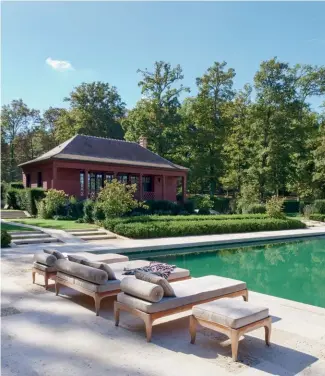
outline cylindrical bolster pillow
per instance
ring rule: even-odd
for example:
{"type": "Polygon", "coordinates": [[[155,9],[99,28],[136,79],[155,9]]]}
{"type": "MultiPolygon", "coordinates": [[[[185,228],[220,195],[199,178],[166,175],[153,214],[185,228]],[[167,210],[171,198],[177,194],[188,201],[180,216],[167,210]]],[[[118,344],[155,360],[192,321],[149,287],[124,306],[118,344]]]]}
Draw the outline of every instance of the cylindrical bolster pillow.
{"type": "Polygon", "coordinates": [[[55,256],[44,253],[40,254],[35,254],[34,257],[34,262],[38,262],[39,263],[50,267],[55,265],[53,264],[55,264],[57,260],[55,256]]]}
{"type": "Polygon", "coordinates": [[[105,271],[87,266],[74,262],[66,260],[61,259],[56,261],[55,265],[58,270],[69,275],[72,275],[78,278],[97,284],[105,284],[108,279],[108,275],[105,271]]]}
{"type": "Polygon", "coordinates": [[[51,249],[43,249],[44,254],[45,253],[54,255],[57,259],[65,259],[66,257],[60,252],[54,249],[53,250],[51,249]]]}
{"type": "Polygon", "coordinates": [[[120,287],[121,291],[125,292],[125,293],[144,300],[151,302],[158,302],[162,299],[164,295],[164,291],[161,286],[144,281],[140,280],[130,277],[125,277],[121,282],[120,287]]]}

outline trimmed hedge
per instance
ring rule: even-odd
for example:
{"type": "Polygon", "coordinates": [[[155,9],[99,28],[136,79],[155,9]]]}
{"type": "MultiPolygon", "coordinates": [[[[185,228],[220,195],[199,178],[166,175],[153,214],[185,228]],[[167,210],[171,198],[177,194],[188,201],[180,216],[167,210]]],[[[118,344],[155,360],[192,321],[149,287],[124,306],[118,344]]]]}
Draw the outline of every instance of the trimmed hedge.
{"type": "Polygon", "coordinates": [[[172,222],[160,221],[149,223],[120,223],[115,226],[115,233],[131,238],[140,239],[167,237],[187,236],[217,234],[250,232],[278,230],[303,228],[307,227],[304,223],[297,220],[286,219],[286,220],[268,218],[261,220],[252,219],[242,220],[224,220],[188,221],[174,221],[172,222]]]}
{"type": "Polygon", "coordinates": [[[227,213],[231,212],[230,204],[231,200],[230,198],[224,197],[214,197],[216,196],[212,197],[213,205],[213,210],[214,210],[220,213],[227,213]]]}
{"type": "Polygon", "coordinates": [[[210,220],[216,221],[227,220],[234,220],[257,219],[265,219],[269,217],[265,214],[239,214],[235,215],[198,215],[176,216],[160,216],[156,215],[146,216],[128,217],[120,218],[108,219],[104,221],[104,227],[109,230],[114,232],[115,226],[119,224],[139,223],[162,222],[190,222],[188,221],[200,222],[210,220]]]}
{"type": "Polygon", "coordinates": [[[15,189],[23,189],[25,188],[23,183],[21,182],[11,182],[10,184],[9,182],[9,187],[15,189]]]}
{"type": "Polygon", "coordinates": [[[283,211],[286,213],[298,213],[300,210],[300,202],[296,200],[285,200],[283,206],[283,211]]]}
{"type": "Polygon", "coordinates": [[[26,210],[32,215],[37,215],[37,210],[36,203],[45,197],[45,191],[41,188],[34,188],[22,189],[12,188],[7,191],[6,200],[10,208],[21,210],[26,210]]]}
{"type": "Polygon", "coordinates": [[[182,210],[181,206],[171,201],[165,200],[148,200],[144,202],[146,203],[144,204],[148,206],[147,212],[151,214],[156,214],[163,213],[176,215],[182,210]]]}
{"type": "Polygon", "coordinates": [[[322,222],[325,222],[325,214],[311,214],[309,217],[309,219],[322,222]]]}
{"type": "Polygon", "coordinates": [[[1,230],[1,248],[4,248],[9,246],[11,242],[11,235],[5,230],[1,230]]]}

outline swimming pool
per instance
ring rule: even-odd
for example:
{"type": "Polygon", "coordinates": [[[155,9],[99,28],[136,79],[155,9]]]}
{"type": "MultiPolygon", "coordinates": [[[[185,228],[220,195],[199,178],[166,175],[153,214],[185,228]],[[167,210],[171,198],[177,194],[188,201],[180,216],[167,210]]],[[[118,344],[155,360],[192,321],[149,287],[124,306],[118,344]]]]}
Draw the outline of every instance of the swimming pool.
{"type": "Polygon", "coordinates": [[[318,306],[325,308],[325,237],[318,237],[292,241],[272,242],[268,244],[252,244],[248,246],[219,247],[202,247],[170,251],[140,252],[128,255],[132,259],[144,259],[159,261],[174,264],[180,267],[190,269],[192,277],[198,277],[213,274],[246,281],[249,290],[255,291],[300,302],[318,306]]]}

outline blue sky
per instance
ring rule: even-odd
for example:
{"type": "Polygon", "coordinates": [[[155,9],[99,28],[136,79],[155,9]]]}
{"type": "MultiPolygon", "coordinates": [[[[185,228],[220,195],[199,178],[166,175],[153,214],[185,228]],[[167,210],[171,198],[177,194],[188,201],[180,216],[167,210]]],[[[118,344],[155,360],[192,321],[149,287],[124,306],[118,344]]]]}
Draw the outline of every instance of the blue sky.
{"type": "MultiPolygon", "coordinates": [[[[116,87],[130,109],[141,96],[137,83],[140,78],[137,69],[151,68],[155,60],[164,60],[182,66],[185,77],[183,83],[191,88],[195,95],[195,78],[203,74],[214,61],[225,61],[236,70],[235,87],[239,89],[247,82],[251,83],[261,61],[277,56],[282,60],[292,63],[325,64],[325,3],[291,2],[255,3],[217,2],[213,3],[175,2],[156,3],[142,2],[136,3],[118,2],[3,2],[2,7],[2,104],[6,104],[13,99],[21,98],[31,107],[43,110],[51,106],[64,106],[63,100],[79,83],[97,80],[108,82],[116,87]]],[[[314,107],[320,102],[313,101],[314,107]]]]}

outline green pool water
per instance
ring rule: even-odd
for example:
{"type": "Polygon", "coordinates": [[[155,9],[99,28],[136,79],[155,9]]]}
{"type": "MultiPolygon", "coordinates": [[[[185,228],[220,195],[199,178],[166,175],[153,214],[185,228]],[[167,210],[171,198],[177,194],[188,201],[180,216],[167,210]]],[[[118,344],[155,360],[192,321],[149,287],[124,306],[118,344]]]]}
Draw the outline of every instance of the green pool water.
{"type": "Polygon", "coordinates": [[[131,258],[154,260],[176,265],[190,270],[192,277],[198,277],[208,275],[218,275],[246,281],[249,290],[255,291],[321,307],[325,307],[325,237],[304,240],[245,246],[229,249],[212,247],[206,248],[193,248],[189,250],[176,250],[175,254],[165,255],[158,252],[154,254],[147,252],[134,254],[131,258]],[[184,254],[176,254],[182,252],[191,252],[184,254]]]}

